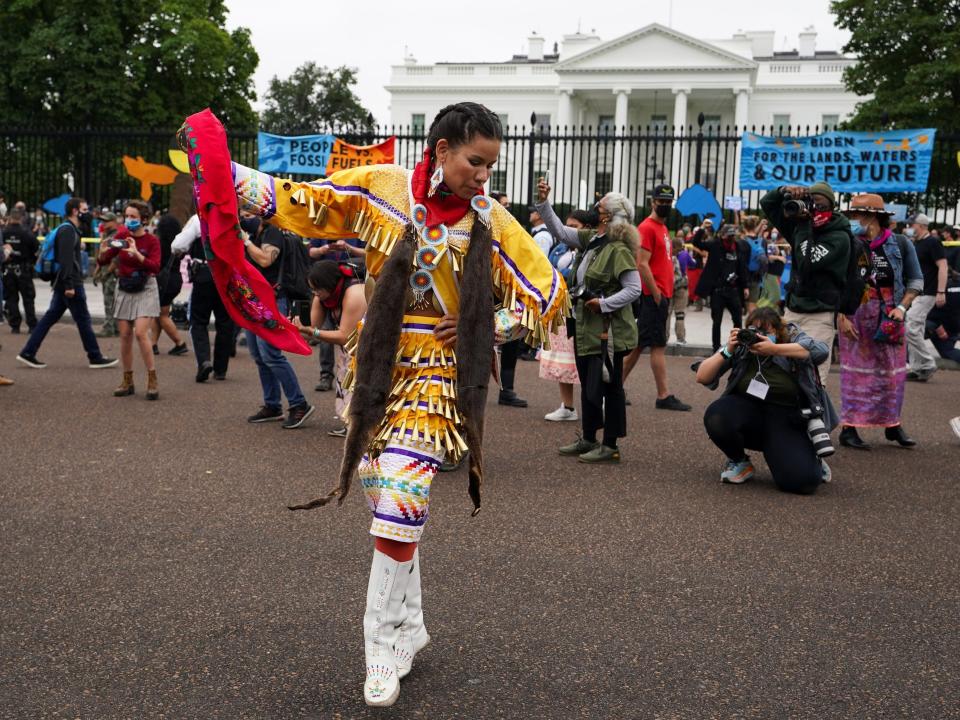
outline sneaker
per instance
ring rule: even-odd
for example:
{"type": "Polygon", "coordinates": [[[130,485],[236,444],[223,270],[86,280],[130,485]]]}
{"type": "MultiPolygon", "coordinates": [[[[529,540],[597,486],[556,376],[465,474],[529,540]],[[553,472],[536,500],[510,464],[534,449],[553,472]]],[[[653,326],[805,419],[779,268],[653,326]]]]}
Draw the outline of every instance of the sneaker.
{"type": "Polygon", "coordinates": [[[284,415],[281,408],[275,408],[263,405],[257,413],[247,418],[247,423],[260,423],[283,420],[284,415]]]}
{"type": "Polygon", "coordinates": [[[555,422],[574,421],[578,421],[578,415],[576,409],[568,408],[564,405],[561,405],[558,409],[544,416],[545,420],[555,422]]]}
{"type": "Polygon", "coordinates": [[[102,328],[95,333],[96,337],[101,338],[110,338],[118,336],[118,334],[116,331],[109,329],[102,328]]]}
{"type": "Polygon", "coordinates": [[[333,387],[333,378],[329,376],[324,375],[320,379],[319,383],[315,387],[315,391],[320,392],[324,392],[331,391],[333,387]]]}
{"type": "Polygon", "coordinates": [[[611,463],[620,463],[620,454],[618,449],[612,448],[601,444],[589,452],[582,454],[578,457],[578,462],[590,464],[611,463]]]}
{"type": "Polygon", "coordinates": [[[47,367],[46,363],[42,363],[36,356],[21,353],[16,356],[16,360],[30,367],[37,369],[42,369],[47,367]]]}
{"type": "Polygon", "coordinates": [[[225,381],[226,379],[226,373],[216,373],[215,371],[214,375],[214,379],[218,381],[225,381]]]}
{"type": "Polygon", "coordinates": [[[300,427],[314,413],[315,407],[306,403],[303,403],[297,406],[289,408],[288,416],[282,427],[285,429],[295,429],[300,427]]]}
{"type": "Polygon", "coordinates": [[[205,382],[213,371],[213,366],[209,361],[202,363],[197,372],[195,379],[197,383],[201,383],[205,382]]]}
{"type": "Polygon", "coordinates": [[[569,445],[560,447],[559,454],[566,456],[579,456],[589,452],[599,447],[601,443],[588,441],[579,436],[577,441],[569,445]]]}
{"type": "Polygon", "coordinates": [[[348,430],[346,426],[328,431],[327,435],[331,437],[346,438],[348,430]]]}
{"type": "Polygon", "coordinates": [[[912,371],[912,370],[907,373],[906,378],[908,381],[921,382],[927,382],[936,370],[926,371],[912,371]]]}
{"type": "Polygon", "coordinates": [[[832,480],[832,471],[828,464],[825,461],[821,460],[822,482],[825,483],[830,483],[832,480]]]}
{"type": "Polygon", "coordinates": [[[101,369],[113,367],[118,364],[118,359],[105,357],[101,357],[95,360],[90,360],[88,367],[91,369],[101,369]]]}
{"type": "Polygon", "coordinates": [[[677,339],[675,344],[678,346],[686,346],[687,343],[685,339],[677,339]]]}
{"type": "Polygon", "coordinates": [[[952,418],[949,422],[949,425],[956,435],[960,438],[960,416],[952,418]]]}
{"type": "Polygon", "coordinates": [[[176,356],[183,355],[188,353],[188,347],[185,342],[175,346],[167,352],[169,355],[176,356]]]}
{"type": "Polygon", "coordinates": [[[741,461],[736,461],[728,460],[720,477],[722,483],[735,484],[741,484],[752,478],[754,474],[754,468],[748,457],[744,457],[741,461]]]}
{"type": "Polygon", "coordinates": [[[690,411],[693,407],[682,402],[674,395],[670,395],[665,398],[656,400],[655,406],[657,409],[661,409],[679,411],[690,411]]]}

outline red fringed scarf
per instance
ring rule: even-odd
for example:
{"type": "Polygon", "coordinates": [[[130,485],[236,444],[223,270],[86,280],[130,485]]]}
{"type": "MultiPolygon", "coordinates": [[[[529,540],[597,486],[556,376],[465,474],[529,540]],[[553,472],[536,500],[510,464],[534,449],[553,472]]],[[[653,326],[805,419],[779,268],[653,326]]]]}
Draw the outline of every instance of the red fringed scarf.
{"type": "Polygon", "coordinates": [[[311,350],[296,328],[278,311],[273,288],[246,259],[238,217],[238,204],[234,187],[230,156],[223,127],[210,109],[189,116],[178,133],[182,149],[187,152],[194,185],[194,194],[201,223],[204,247],[217,289],[231,318],[240,326],[253,332],[281,350],[310,356],[311,350]]]}
{"type": "Polygon", "coordinates": [[[452,193],[443,182],[432,197],[428,197],[429,184],[432,173],[432,151],[428,146],[424,151],[423,160],[416,165],[412,175],[411,188],[415,202],[424,205],[427,209],[427,217],[426,226],[433,227],[443,223],[449,227],[460,221],[470,208],[470,200],[464,200],[452,193]]]}

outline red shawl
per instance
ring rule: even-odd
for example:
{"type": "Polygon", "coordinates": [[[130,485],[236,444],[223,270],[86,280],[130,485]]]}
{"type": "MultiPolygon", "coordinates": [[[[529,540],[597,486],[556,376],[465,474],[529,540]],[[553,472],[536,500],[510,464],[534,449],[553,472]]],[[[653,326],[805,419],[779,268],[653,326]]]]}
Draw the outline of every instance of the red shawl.
{"type": "Polygon", "coordinates": [[[230,156],[223,127],[210,110],[206,109],[187,118],[179,133],[181,147],[188,153],[191,172],[194,182],[194,194],[201,224],[204,247],[217,289],[231,318],[240,326],[253,332],[281,350],[307,355],[312,353],[297,329],[278,311],[274,289],[246,259],[238,217],[238,204],[234,187],[230,156]]]}
{"type": "Polygon", "coordinates": [[[427,216],[426,223],[427,227],[433,227],[443,223],[449,227],[460,221],[470,208],[470,200],[464,200],[453,194],[442,182],[433,197],[428,197],[429,184],[431,175],[432,151],[428,146],[424,151],[423,160],[416,165],[412,175],[411,188],[415,202],[424,205],[427,210],[427,216]]]}

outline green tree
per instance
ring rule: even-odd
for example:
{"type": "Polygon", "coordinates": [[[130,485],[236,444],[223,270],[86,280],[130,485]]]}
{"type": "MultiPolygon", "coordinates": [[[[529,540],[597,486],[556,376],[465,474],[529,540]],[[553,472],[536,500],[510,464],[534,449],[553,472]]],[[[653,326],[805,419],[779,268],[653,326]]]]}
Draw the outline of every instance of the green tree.
{"type": "Polygon", "coordinates": [[[360,130],[369,130],[372,124],[370,112],[363,107],[352,88],[356,81],[355,71],[347,67],[341,67],[331,70],[310,61],[297,68],[287,79],[271,78],[265,98],[265,108],[261,115],[261,124],[264,130],[279,134],[309,133],[332,127],[347,127],[360,130]]]}
{"type": "Polygon", "coordinates": [[[225,28],[226,12],[224,0],[88,0],[82,3],[64,3],[51,0],[10,0],[0,4],[4,57],[13,60],[0,75],[0,105],[5,126],[32,126],[41,124],[58,127],[102,126],[176,128],[184,117],[209,105],[230,129],[255,129],[257,120],[250,102],[256,98],[252,78],[258,62],[247,28],[239,28],[229,33],[225,28]]]}
{"type": "Polygon", "coordinates": [[[882,127],[882,118],[897,127],[934,127],[941,131],[960,132],[960,46],[960,0],[835,0],[830,6],[837,19],[837,26],[851,32],[851,37],[843,51],[857,55],[858,63],[845,71],[844,78],[849,90],[861,96],[873,95],[861,103],[847,125],[853,129],[877,129],[882,127]]]}

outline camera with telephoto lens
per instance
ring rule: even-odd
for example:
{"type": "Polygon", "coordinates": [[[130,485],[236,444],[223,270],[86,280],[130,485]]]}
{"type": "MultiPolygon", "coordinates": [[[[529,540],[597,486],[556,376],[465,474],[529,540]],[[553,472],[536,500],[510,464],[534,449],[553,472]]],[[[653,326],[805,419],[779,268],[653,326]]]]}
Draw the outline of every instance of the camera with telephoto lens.
{"type": "Polygon", "coordinates": [[[807,431],[813,445],[816,455],[821,458],[831,456],[835,451],[830,435],[821,416],[815,414],[813,410],[809,408],[801,409],[801,414],[807,421],[807,431]]]}
{"type": "Polygon", "coordinates": [[[799,218],[804,218],[810,216],[812,209],[812,200],[809,194],[805,194],[795,198],[791,193],[784,193],[784,201],[781,207],[784,218],[792,219],[799,218]]]}
{"type": "Polygon", "coordinates": [[[756,327],[751,326],[747,328],[738,330],[737,339],[739,343],[746,346],[750,346],[758,342],[762,336],[756,327]]]}

